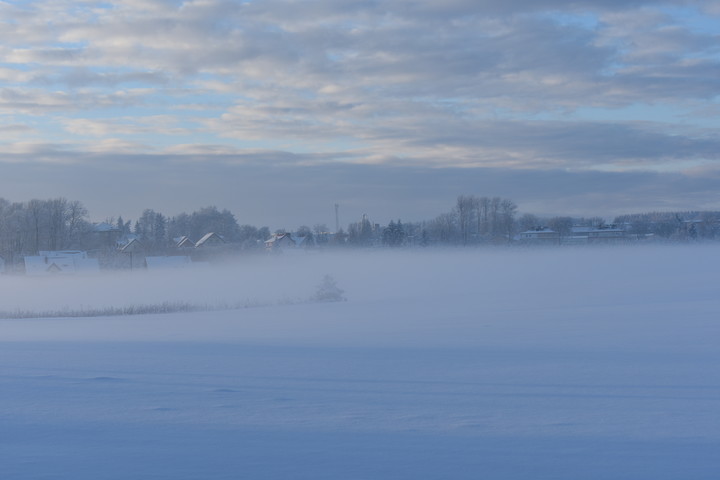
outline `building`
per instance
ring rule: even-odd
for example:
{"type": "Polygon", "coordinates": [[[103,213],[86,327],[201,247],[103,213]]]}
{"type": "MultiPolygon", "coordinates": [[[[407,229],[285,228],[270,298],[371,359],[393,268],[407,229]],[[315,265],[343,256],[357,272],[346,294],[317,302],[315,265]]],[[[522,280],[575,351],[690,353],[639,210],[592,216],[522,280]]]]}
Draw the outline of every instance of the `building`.
{"type": "Polygon", "coordinates": [[[274,252],[278,252],[284,249],[295,249],[297,245],[296,241],[293,239],[291,234],[287,233],[277,233],[272,235],[272,237],[264,242],[266,251],[274,252]]]}
{"type": "Polygon", "coordinates": [[[563,238],[563,244],[606,244],[619,243],[627,241],[628,237],[625,230],[613,224],[606,226],[573,226],[571,236],[563,238]]]}
{"type": "Polygon", "coordinates": [[[94,223],[88,233],[88,237],[85,242],[88,248],[92,250],[112,248],[116,244],[122,233],[120,229],[106,222],[94,223]]]}
{"type": "MultiPolygon", "coordinates": [[[[119,250],[121,250],[127,246],[134,242],[140,243],[140,238],[138,234],[128,233],[121,236],[117,239],[115,243],[115,247],[119,250]]],[[[135,248],[137,247],[132,247],[135,248]]]]}
{"type": "Polygon", "coordinates": [[[195,245],[196,248],[200,248],[217,247],[222,246],[226,243],[224,239],[219,235],[213,232],[210,232],[203,236],[195,245]]]}
{"type": "Polygon", "coordinates": [[[546,227],[536,227],[536,228],[521,232],[518,236],[518,241],[523,244],[534,245],[556,245],[560,243],[560,237],[559,233],[546,227]]]}
{"type": "Polygon", "coordinates": [[[175,240],[175,246],[176,248],[181,250],[186,249],[191,249],[196,247],[196,244],[187,236],[183,236],[176,239],[175,240]]]}
{"type": "Polygon", "coordinates": [[[99,264],[97,258],[88,258],[86,251],[40,251],[37,256],[24,256],[25,271],[26,275],[37,276],[43,276],[57,274],[65,274],[94,273],[99,272],[99,264]]]}
{"type": "Polygon", "coordinates": [[[124,266],[124,268],[137,269],[145,266],[144,259],[145,248],[136,235],[131,236],[133,237],[128,237],[128,241],[118,248],[119,252],[126,255],[127,261],[124,266]]]}

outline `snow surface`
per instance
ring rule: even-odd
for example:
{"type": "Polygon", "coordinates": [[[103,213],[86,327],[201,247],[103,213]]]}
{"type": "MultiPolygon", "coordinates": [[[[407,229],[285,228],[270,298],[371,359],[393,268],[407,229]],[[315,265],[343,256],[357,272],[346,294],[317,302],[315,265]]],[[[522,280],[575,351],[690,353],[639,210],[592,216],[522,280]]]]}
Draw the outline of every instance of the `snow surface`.
{"type": "Polygon", "coordinates": [[[0,277],[1,310],[83,308],[171,301],[210,303],[251,299],[276,305],[227,311],[115,317],[0,320],[0,478],[5,479],[635,479],[716,479],[720,470],[720,294],[720,249],[714,245],[693,247],[593,248],[533,250],[486,250],[306,255],[249,258],[223,267],[85,277],[47,278],[0,277]],[[336,278],[348,302],[276,304],[310,297],[326,272],[336,278]]]}

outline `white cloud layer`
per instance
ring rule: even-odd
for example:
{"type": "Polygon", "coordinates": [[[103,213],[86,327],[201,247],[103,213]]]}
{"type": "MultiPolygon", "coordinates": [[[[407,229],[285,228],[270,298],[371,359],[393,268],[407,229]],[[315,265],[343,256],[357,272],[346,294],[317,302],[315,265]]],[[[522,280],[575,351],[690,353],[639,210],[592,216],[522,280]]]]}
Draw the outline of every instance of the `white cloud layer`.
{"type": "MultiPolygon", "coordinates": [[[[94,170],[114,170],[122,155],[161,155],[159,162],[190,181],[193,161],[222,172],[226,165],[252,162],[314,166],[336,163],[415,168],[533,169],[539,173],[560,171],[673,172],[686,176],[696,169],[716,171],[720,153],[715,116],[720,85],[720,11],[699,0],[651,1],[604,0],[408,1],[267,0],[246,2],[221,0],[89,1],[45,0],[0,3],[0,163],[84,163],[94,170]],[[20,162],[17,153],[37,153],[20,162]]],[[[45,196],[40,178],[32,196],[45,196]]]]}

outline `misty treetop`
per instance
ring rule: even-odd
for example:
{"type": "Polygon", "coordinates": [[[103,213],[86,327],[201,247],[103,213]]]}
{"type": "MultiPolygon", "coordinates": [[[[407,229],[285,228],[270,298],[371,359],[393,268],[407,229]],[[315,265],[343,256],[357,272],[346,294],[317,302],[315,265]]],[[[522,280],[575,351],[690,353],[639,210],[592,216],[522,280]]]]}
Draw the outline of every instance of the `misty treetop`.
{"type": "Polygon", "coordinates": [[[33,253],[43,250],[60,250],[74,248],[83,244],[83,240],[92,229],[92,225],[87,220],[88,212],[80,202],[59,198],[43,200],[34,199],[27,202],[10,202],[0,197],[0,256],[12,262],[18,254],[33,253]]]}
{"type": "Polygon", "coordinates": [[[41,251],[74,250],[102,251],[117,249],[117,240],[131,236],[140,239],[146,252],[163,253],[173,246],[177,237],[186,236],[195,242],[212,231],[228,242],[242,247],[255,247],[271,235],[267,227],[258,228],[251,225],[239,225],[234,216],[228,209],[220,210],[213,206],[203,208],[190,214],[183,213],[174,217],[168,217],[151,209],[146,209],[134,223],[121,217],[97,224],[88,221],[88,210],[78,201],[70,201],[64,198],[41,200],[34,199],[27,202],[10,202],[0,197],[0,257],[13,262],[16,258],[26,255],[34,255],[41,251]]]}
{"type": "Polygon", "coordinates": [[[696,240],[720,238],[720,212],[708,211],[687,211],[683,212],[654,212],[624,215],[616,217],[613,223],[627,225],[629,232],[640,235],[655,235],[668,240],[696,240]]]}
{"type": "MultiPolygon", "coordinates": [[[[169,216],[148,208],[134,222],[121,216],[99,224],[90,223],[88,212],[81,202],[61,198],[13,202],[0,198],[0,257],[11,264],[24,255],[34,255],[43,250],[85,250],[90,252],[117,251],[121,240],[135,238],[141,242],[146,253],[163,255],[173,253],[180,237],[193,244],[210,232],[221,238],[229,251],[262,251],[265,241],[272,237],[270,228],[239,223],[232,212],[211,205],[192,212],[169,216]]],[[[608,227],[602,217],[574,218],[567,216],[543,217],[528,213],[518,216],[518,207],[511,199],[460,194],[450,210],[432,219],[418,222],[391,221],[386,226],[373,222],[368,214],[348,225],[347,231],[329,232],[327,225],[301,226],[292,234],[296,238],[303,238],[303,246],[324,247],[352,246],[356,247],[405,246],[509,244],[517,241],[519,232],[550,230],[560,239],[572,237],[579,225],[600,229],[608,227]]],[[[622,238],[648,239],[652,238],[670,241],[684,241],[720,238],[720,212],[657,212],[617,216],[612,224],[628,235],[622,238]]],[[[275,233],[287,231],[281,227],[275,233]]]]}
{"type": "Polygon", "coordinates": [[[395,247],[403,245],[406,241],[407,237],[405,231],[405,229],[400,219],[398,219],[397,223],[391,220],[389,224],[383,231],[383,243],[388,246],[395,247]]]}

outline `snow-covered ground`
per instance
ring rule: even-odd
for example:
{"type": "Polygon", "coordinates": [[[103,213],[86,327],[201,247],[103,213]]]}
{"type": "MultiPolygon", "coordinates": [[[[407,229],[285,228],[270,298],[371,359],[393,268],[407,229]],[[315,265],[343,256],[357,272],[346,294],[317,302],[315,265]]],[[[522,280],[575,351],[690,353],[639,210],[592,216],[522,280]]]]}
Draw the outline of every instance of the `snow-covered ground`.
{"type": "Polygon", "coordinates": [[[266,306],[226,311],[111,317],[0,320],[0,478],[5,479],[605,479],[716,479],[720,464],[720,246],[345,253],[251,258],[214,268],[66,278],[0,277],[0,309],[45,311],[166,302],[262,304],[266,306]],[[304,303],[327,272],[345,289],[346,303],[304,303]]]}

